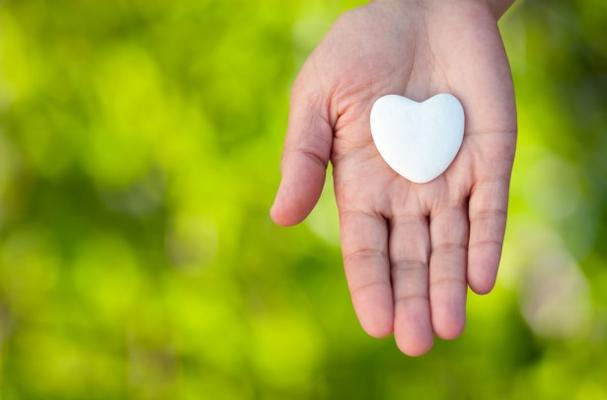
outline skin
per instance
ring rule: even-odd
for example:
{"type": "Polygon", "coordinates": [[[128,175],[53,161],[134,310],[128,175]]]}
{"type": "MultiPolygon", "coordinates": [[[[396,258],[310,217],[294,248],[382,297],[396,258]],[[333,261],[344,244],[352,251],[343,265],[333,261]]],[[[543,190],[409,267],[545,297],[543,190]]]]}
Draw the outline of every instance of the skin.
{"type": "Polygon", "coordinates": [[[516,115],[510,70],[497,26],[497,19],[507,8],[510,2],[470,0],[387,0],[375,2],[343,14],[305,63],[293,86],[288,129],[281,166],[282,179],[270,214],[276,223],[286,226],[300,223],[313,208],[322,191],[328,162],[332,162],[345,269],[354,307],[363,329],[371,336],[381,337],[394,333],[396,343],[403,353],[413,356],[424,354],[432,348],[434,334],[443,339],[455,339],[465,327],[467,287],[480,294],[488,293],[495,283],[505,227],[510,176],[516,143],[516,115]],[[369,124],[370,109],[376,99],[387,94],[398,94],[420,101],[442,92],[452,93],[460,99],[466,112],[466,127],[463,144],[455,160],[443,175],[426,184],[413,184],[387,166],[373,145],[369,124]]]}

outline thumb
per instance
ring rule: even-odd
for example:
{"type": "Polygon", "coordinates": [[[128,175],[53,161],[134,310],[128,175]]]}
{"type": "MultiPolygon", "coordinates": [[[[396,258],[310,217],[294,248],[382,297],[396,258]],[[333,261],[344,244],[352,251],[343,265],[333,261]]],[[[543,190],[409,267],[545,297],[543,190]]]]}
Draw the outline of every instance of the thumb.
{"type": "Polygon", "coordinates": [[[328,161],[330,157],[333,137],[333,129],[329,122],[328,101],[320,94],[310,92],[309,88],[302,87],[301,83],[296,82],[292,93],[287,135],[284,147],[281,165],[282,178],[270,213],[274,222],[280,225],[287,226],[299,223],[311,212],[318,200],[323,189],[328,161]]]}

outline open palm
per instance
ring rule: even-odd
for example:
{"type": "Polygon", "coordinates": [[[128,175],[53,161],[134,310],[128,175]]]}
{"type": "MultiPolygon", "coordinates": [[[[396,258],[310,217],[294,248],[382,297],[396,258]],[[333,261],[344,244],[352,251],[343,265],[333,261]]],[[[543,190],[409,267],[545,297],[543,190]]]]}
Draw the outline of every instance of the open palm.
{"type": "Polygon", "coordinates": [[[511,76],[494,15],[484,1],[471,0],[426,2],[401,0],[377,2],[344,14],[306,62],[293,88],[289,127],[282,164],[283,177],[272,211],[273,220],[282,225],[297,224],[312,210],[321,192],[328,162],[333,164],[336,197],[339,210],[344,263],[354,306],[363,327],[370,335],[380,337],[394,332],[398,346],[405,354],[420,355],[431,349],[434,333],[445,340],[457,337],[464,329],[467,286],[479,293],[487,293],[493,287],[500,256],[506,217],[508,190],[516,139],[516,121],[511,76]],[[462,101],[466,114],[466,128],[462,147],[454,162],[442,176],[427,184],[415,184],[398,175],[383,161],[372,141],[369,124],[370,109],[376,99],[387,94],[398,94],[420,101],[442,92],[452,93],[462,101]]]}

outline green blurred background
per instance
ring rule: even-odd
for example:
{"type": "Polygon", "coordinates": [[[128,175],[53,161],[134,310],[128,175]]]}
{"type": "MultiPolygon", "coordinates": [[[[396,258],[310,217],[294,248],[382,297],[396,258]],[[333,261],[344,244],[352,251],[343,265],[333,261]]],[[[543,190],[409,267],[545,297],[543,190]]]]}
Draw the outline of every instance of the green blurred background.
{"type": "Polygon", "coordinates": [[[467,329],[461,340],[437,343],[431,355],[412,360],[399,353],[391,338],[379,341],[367,337],[357,325],[342,273],[335,208],[329,184],[314,214],[298,228],[282,229],[271,224],[267,213],[279,178],[278,165],[287,115],[289,86],[299,66],[339,13],[362,3],[354,0],[163,1],[155,0],[4,0],[0,2],[0,399],[473,399],[607,399],[607,63],[607,1],[521,1],[501,22],[517,88],[520,130],[504,259],[495,292],[482,298],[471,294],[467,329]]]}

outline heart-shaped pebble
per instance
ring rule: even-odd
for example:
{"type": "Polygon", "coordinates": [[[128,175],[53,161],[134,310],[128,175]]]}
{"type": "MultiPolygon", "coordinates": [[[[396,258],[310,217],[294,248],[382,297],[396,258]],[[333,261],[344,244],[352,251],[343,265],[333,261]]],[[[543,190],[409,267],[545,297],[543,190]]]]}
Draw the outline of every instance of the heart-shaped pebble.
{"type": "Polygon", "coordinates": [[[426,183],[436,178],[446,170],[455,158],[463,140],[465,120],[463,106],[457,98],[450,94],[443,93],[436,95],[425,101],[420,103],[399,95],[387,95],[377,99],[372,108],[370,116],[371,133],[375,144],[379,152],[388,165],[399,174],[409,180],[416,183],[426,183]]]}

